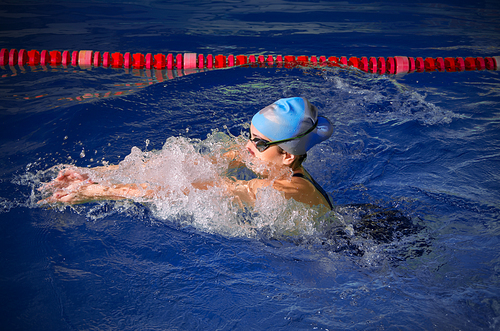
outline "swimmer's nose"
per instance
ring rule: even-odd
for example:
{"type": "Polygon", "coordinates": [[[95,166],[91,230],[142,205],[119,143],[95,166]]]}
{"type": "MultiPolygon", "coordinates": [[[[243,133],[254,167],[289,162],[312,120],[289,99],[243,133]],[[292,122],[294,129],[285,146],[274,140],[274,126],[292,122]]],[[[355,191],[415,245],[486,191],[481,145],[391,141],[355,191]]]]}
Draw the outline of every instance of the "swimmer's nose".
{"type": "Polygon", "coordinates": [[[250,141],[248,141],[245,147],[252,156],[255,156],[255,152],[253,150],[253,143],[250,141]]]}

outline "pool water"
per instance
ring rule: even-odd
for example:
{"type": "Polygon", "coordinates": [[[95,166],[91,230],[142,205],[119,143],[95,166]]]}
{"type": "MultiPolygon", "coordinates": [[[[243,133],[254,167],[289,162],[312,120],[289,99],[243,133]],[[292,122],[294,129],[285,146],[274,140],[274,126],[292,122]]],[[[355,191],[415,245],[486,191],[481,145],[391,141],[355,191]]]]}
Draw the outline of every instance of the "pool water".
{"type": "MultiPolygon", "coordinates": [[[[0,154],[0,234],[2,330],[489,330],[500,329],[499,257],[500,77],[497,71],[471,71],[456,73],[415,73],[399,76],[367,74],[353,69],[315,67],[301,68],[233,68],[192,73],[148,73],[141,70],[28,67],[0,68],[0,154]],[[292,202],[278,204],[280,197],[268,190],[256,210],[238,210],[215,189],[187,197],[144,204],[139,201],[89,203],[70,207],[37,205],[40,183],[54,177],[53,165],[68,164],[86,168],[125,161],[134,166],[148,158],[159,166],[139,175],[144,179],[168,183],[218,175],[222,170],[202,164],[188,168],[178,167],[179,160],[217,154],[243,133],[254,112],[278,99],[293,96],[306,96],[336,126],[332,137],[309,152],[305,167],[332,197],[336,210],[318,219],[313,211],[292,202]]],[[[469,2],[380,3],[354,2],[203,2],[119,1],[5,3],[0,12],[2,48],[184,53],[355,56],[499,56],[499,5],[491,1],[469,2]]],[[[112,180],[131,179],[126,170],[112,180]]]]}

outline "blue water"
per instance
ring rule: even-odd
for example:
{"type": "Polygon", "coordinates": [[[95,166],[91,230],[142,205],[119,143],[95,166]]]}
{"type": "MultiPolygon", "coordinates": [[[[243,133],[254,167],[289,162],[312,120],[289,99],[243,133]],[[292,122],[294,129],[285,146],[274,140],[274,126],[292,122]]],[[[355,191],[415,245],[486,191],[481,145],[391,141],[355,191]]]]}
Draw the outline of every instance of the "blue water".
{"type": "MultiPolygon", "coordinates": [[[[1,330],[491,330],[500,329],[499,262],[500,77],[497,71],[410,74],[403,76],[379,76],[338,68],[235,68],[174,75],[178,78],[161,80],[158,74],[131,70],[26,67],[0,68],[0,261],[1,330]],[[60,208],[41,207],[33,203],[42,196],[36,189],[54,174],[45,170],[63,162],[83,167],[122,162],[135,145],[143,151],[164,150],[173,146],[166,138],[179,137],[179,142],[202,149],[213,129],[238,136],[255,111],[279,98],[299,95],[309,98],[336,125],[332,138],[311,151],[305,166],[332,197],[337,210],[319,221],[312,232],[300,228],[294,232],[279,230],[291,214],[281,211],[242,216],[244,222],[268,221],[255,232],[241,230],[230,216],[217,212],[221,202],[210,196],[177,212],[170,206],[107,202],[60,208]],[[214,216],[203,218],[200,210],[214,216]]],[[[221,54],[260,54],[348,56],[500,56],[500,6],[493,1],[467,2],[276,2],[155,1],[5,2],[0,10],[0,43],[2,48],[76,50],[221,54]]]]}

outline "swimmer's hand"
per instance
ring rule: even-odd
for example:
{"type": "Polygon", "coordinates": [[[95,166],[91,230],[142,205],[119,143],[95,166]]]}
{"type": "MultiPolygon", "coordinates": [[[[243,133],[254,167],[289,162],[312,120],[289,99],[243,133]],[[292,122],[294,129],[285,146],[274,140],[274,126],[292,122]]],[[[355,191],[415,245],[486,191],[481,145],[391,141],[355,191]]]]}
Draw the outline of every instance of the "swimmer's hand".
{"type": "Polygon", "coordinates": [[[55,190],[50,196],[37,202],[39,204],[63,203],[66,204],[79,204],[97,200],[99,200],[98,197],[101,196],[105,189],[102,185],[91,183],[75,183],[66,186],[60,189],[55,190]]]}
{"type": "Polygon", "coordinates": [[[43,185],[38,190],[44,193],[51,192],[50,196],[37,202],[39,204],[56,203],[56,202],[73,204],[78,203],[83,203],[84,194],[82,194],[85,190],[85,181],[87,185],[91,183],[88,179],[88,175],[80,173],[76,167],[70,166],[61,170],[60,170],[56,178],[50,182],[43,185]]]}
{"type": "Polygon", "coordinates": [[[87,174],[82,174],[79,172],[77,167],[70,166],[70,167],[63,169],[59,172],[57,177],[49,183],[46,183],[41,187],[38,190],[44,192],[49,191],[60,190],[72,185],[84,182],[89,178],[87,174]]]}

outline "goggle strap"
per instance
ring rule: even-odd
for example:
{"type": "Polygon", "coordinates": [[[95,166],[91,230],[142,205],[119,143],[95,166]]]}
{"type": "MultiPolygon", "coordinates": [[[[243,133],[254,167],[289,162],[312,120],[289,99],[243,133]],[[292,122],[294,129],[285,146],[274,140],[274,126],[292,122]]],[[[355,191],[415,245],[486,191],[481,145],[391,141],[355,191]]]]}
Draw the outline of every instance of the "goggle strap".
{"type": "Polygon", "coordinates": [[[317,120],[312,127],[302,134],[299,135],[295,137],[279,140],[267,142],[268,145],[278,144],[290,141],[301,138],[312,132],[317,126],[319,121],[317,120]]]}

